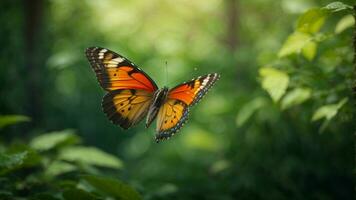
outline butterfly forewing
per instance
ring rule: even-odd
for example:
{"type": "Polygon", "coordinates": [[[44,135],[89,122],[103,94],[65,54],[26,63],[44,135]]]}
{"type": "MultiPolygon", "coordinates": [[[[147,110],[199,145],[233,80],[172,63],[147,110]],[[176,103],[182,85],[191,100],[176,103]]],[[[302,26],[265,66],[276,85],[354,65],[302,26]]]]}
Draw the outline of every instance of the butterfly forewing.
{"type": "Polygon", "coordinates": [[[148,91],[153,92],[157,89],[157,86],[151,78],[144,72],[136,66],[130,61],[126,58],[110,50],[104,48],[96,47],[91,47],[86,50],[86,55],[92,67],[96,74],[98,80],[100,84],[105,90],[110,91],[121,89],[139,89],[148,91]]]}
{"type": "Polygon", "coordinates": [[[213,74],[208,74],[204,76],[201,76],[197,78],[179,85],[171,89],[168,96],[171,99],[176,99],[181,101],[185,103],[189,106],[191,106],[197,103],[208,91],[215,83],[219,78],[219,74],[215,73],[211,73],[213,74]]]}

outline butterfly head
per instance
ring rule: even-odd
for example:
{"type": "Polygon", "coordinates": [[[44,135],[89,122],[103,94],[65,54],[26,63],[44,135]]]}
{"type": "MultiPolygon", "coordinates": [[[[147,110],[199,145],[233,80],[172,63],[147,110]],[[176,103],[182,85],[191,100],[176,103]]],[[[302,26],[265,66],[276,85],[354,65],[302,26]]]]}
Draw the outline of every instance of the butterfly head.
{"type": "Polygon", "coordinates": [[[146,120],[146,127],[149,127],[150,125],[157,115],[160,108],[166,100],[168,95],[168,87],[164,87],[162,88],[155,91],[157,92],[154,93],[152,102],[149,108],[146,120]]]}

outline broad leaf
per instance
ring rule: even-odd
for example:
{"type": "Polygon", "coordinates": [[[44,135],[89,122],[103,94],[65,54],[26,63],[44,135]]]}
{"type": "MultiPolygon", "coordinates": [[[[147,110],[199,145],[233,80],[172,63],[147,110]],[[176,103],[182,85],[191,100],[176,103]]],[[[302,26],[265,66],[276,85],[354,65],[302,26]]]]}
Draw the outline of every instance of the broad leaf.
{"type": "Polygon", "coordinates": [[[58,176],[58,175],[72,171],[76,170],[78,168],[74,165],[66,162],[60,161],[53,161],[45,170],[45,174],[50,177],[58,176]]]}
{"type": "Polygon", "coordinates": [[[6,127],[6,126],[16,124],[22,122],[29,122],[31,119],[29,117],[21,115],[1,115],[0,118],[0,129],[6,127]]]}
{"type": "Polygon", "coordinates": [[[318,32],[325,22],[326,14],[325,10],[319,9],[320,8],[315,8],[309,10],[299,17],[297,24],[297,29],[299,32],[308,33],[314,33],[318,32]]]}
{"type": "Polygon", "coordinates": [[[101,150],[97,148],[91,147],[85,147],[77,146],[75,147],[68,147],[61,150],[59,155],[59,159],[60,159],[73,162],[79,162],[91,165],[95,165],[98,166],[111,168],[120,169],[124,166],[123,165],[122,161],[118,158],[101,150]]]}
{"type": "Polygon", "coordinates": [[[75,144],[79,142],[79,137],[75,134],[73,130],[69,129],[61,131],[60,131],[43,134],[34,138],[30,143],[30,146],[35,149],[38,150],[42,151],[49,150],[58,146],[75,144]]]}
{"type": "Polygon", "coordinates": [[[341,2],[333,2],[329,4],[322,9],[324,9],[328,10],[332,12],[336,12],[341,11],[347,9],[352,9],[352,6],[350,6],[341,2]]]}
{"type": "Polygon", "coordinates": [[[99,191],[105,194],[114,198],[116,198],[124,200],[140,200],[141,198],[140,194],[130,186],[116,179],[93,176],[88,175],[86,176],[82,176],[83,179],[89,184],[99,191]]]}
{"type": "Polygon", "coordinates": [[[335,33],[338,34],[349,28],[353,27],[355,23],[355,19],[354,16],[350,15],[347,15],[343,17],[337,24],[335,28],[335,33]]]}
{"type": "Polygon", "coordinates": [[[259,73],[262,78],[262,86],[269,94],[273,100],[274,102],[278,102],[279,100],[285,93],[289,83],[289,75],[284,72],[280,70],[269,67],[264,67],[259,70],[259,73]]]}
{"type": "Polygon", "coordinates": [[[309,99],[312,93],[312,90],[308,88],[297,88],[292,91],[287,93],[285,97],[283,99],[281,103],[281,108],[284,109],[297,105],[298,105],[309,99]]]}
{"type": "Polygon", "coordinates": [[[303,47],[310,42],[312,38],[311,37],[309,34],[300,32],[299,33],[298,31],[291,34],[284,43],[278,54],[279,57],[284,57],[292,54],[296,54],[300,53],[303,47]]]}
{"type": "Polygon", "coordinates": [[[317,47],[317,43],[312,41],[309,41],[309,42],[305,44],[305,45],[302,49],[302,53],[305,58],[310,61],[312,61],[314,58],[316,54],[317,47]]]}
{"type": "Polygon", "coordinates": [[[312,120],[313,121],[319,120],[323,118],[324,118],[328,121],[334,117],[337,113],[338,111],[348,100],[349,99],[345,98],[338,102],[339,103],[333,104],[325,105],[317,109],[313,115],[312,120]]]}

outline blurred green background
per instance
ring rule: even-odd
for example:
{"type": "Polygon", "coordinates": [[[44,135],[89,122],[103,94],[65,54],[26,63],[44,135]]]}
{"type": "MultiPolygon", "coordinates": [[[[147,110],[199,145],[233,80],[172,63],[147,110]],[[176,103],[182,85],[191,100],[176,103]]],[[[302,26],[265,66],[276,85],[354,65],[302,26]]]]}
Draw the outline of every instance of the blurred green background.
{"type": "Polygon", "coordinates": [[[352,0],[337,2],[326,0],[159,0],[144,1],[86,0],[82,1],[56,0],[0,1],[0,115],[0,198],[103,199],[113,198],[130,199],[138,198],[149,199],[353,199],[353,133],[355,129],[355,110],[351,93],[353,52],[352,43],[354,20],[352,16],[352,0]],[[104,95],[84,54],[84,50],[91,46],[106,47],[127,57],[152,77],[160,87],[167,85],[171,87],[200,75],[217,71],[222,77],[201,102],[191,110],[190,119],[177,135],[167,141],[158,144],[154,142],[154,127],[145,130],[143,124],[126,131],[110,123],[102,111],[101,100],[104,95]],[[128,188],[135,196],[125,190],[100,188],[101,182],[96,182],[98,177],[109,177],[128,188]],[[168,83],[165,82],[165,62],[168,63],[168,83]],[[10,125],[22,121],[28,122],[10,125]]]}

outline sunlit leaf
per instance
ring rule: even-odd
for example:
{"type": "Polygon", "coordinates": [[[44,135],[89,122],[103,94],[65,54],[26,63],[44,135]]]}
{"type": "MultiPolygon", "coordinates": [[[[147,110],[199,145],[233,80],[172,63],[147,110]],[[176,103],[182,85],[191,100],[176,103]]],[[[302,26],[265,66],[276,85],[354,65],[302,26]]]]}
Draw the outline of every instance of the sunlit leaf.
{"type": "Polygon", "coordinates": [[[48,166],[47,166],[45,170],[45,174],[50,177],[58,176],[58,175],[72,171],[77,169],[78,168],[74,165],[66,162],[59,161],[55,161],[48,166]]]}
{"type": "Polygon", "coordinates": [[[83,179],[100,192],[104,193],[105,194],[114,198],[118,198],[124,200],[140,200],[141,198],[140,194],[130,186],[116,179],[93,176],[88,175],[86,176],[82,176],[83,179]]]}
{"type": "Polygon", "coordinates": [[[317,43],[312,41],[309,41],[302,49],[302,53],[304,57],[310,61],[313,60],[316,54],[317,48],[317,43]]]}
{"type": "Polygon", "coordinates": [[[284,109],[297,105],[298,105],[302,103],[310,98],[312,93],[312,90],[308,88],[297,88],[287,93],[281,102],[281,108],[284,109]]]}
{"type": "Polygon", "coordinates": [[[266,101],[265,99],[260,97],[261,98],[256,98],[242,106],[242,107],[239,111],[237,116],[236,121],[237,126],[242,126],[254,113],[256,111],[265,105],[266,105],[266,101]]]}
{"type": "Polygon", "coordinates": [[[262,86],[269,94],[273,100],[274,102],[278,102],[279,100],[285,93],[289,83],[289,75],[284,72],[280,70],[274,68],[268,67],[264,67],[259,70],[259,73],[262,78],[262,86]]]}
{"type": "Polygon", "coordinates": [[[65,200],[92,200],[99,199],[96,197],[92,194],[88,192],[81,189],[73,188],[72,188],[64,191],[62,195],[65,200]]]}
{"type": "Polygon", "coordinates": [[[0,129],[5,127],[9,125],[16,124],[22,122],[29,122],[31,119],[29,117],[21,115],[1,115],[0,118],[0,129]]]}
{"type": "Polygon", "coordinates": [[[350,15],[347,15],[343,17],[337,24],[335,28],[335,33],[338,34],[349,28],[353,27],[355,23],[355,19],[354,16],[350,15]]]}
{"type": "Polygon", "coordinates": [[[75,144],[79,142],[79,137],[75,134],[74,130],[69,129],[65,130],[47,133],[36,137],[30,142],[30,146],[35,149],[38,150],[42,151],[49,150],[58,146],[62,145],[66,145],[75,144]]]}
{"type": "Polygon", "coordinates": [[[305,45],[311,41],[311,37],[309,34],[300,32],[295,32],[291,34],[284,43],[278,54],[279,57],[284,57],[292,54],[296,54],[300,53],[302,49],[305,45]]]}
{"type": "Polygon", "coordinates": [[[347,9],[352,9],[352,6],[350,6],[341,2],[333,2],[329,4],[324,7],[323,8],[332,12],[336,12],[341,11],[347,9]]]}
{"type": "Polygon", "coordinates": [[[60,159],[73,162],[81,162],[86,164],[99,166],[104,167],[119,169],[120,169],[124,166],[123,165],[122,161],[118,158],[101,150],[97,148],[91,147],[86,147],[79,146],[75,147],[68,147],[61,150],[59,155],[59,159],[60,159]]]}
{"type": "Polygon", "coordinates": [[[336,115],[338,111],[348,100],[349,99],[345,98],[339,101],[339,102],[335,104],[331,104],[325,105],[319,108],[315,111],[313,115],[312,120],[313,121],[319,120],[324,118],[327,120],[329,120],[336,116],[336,115]]]}
{"type": "Polygon", "coordinates": [[[297,24],[297,29],[299,32],[308,33],[314,33],[318,32],[325,22],[326,14],[325,10],[319,9],[320,8],[315,8],[309,10],[299,17],[297,24]]]}

